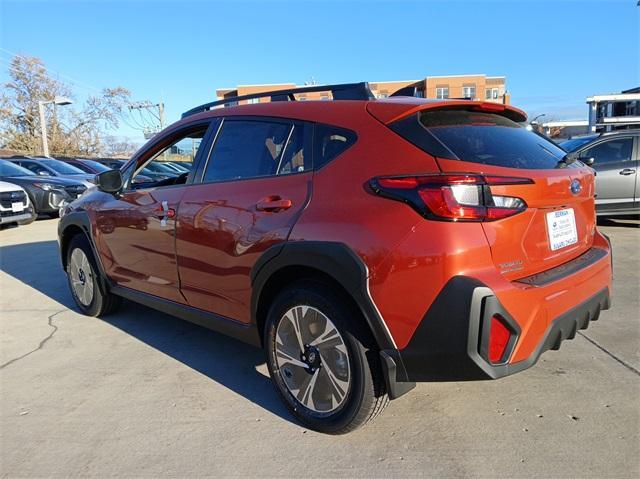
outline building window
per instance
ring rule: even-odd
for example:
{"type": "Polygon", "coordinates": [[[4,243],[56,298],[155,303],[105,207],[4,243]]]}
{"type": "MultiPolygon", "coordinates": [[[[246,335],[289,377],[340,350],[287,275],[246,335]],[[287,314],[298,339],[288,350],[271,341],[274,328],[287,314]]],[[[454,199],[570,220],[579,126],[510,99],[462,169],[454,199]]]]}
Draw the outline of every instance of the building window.
{"type": "Polygon", "coordinates": [[[378,94],[378,98],[387,98],[389,95],[387,90],[383,90],[378,94]]]}
{"type": "Polygon", "coordinates": [[[324,101],[329,101],[330,99],[328,95],[324,94],[322,95],[321,96],[321,100],[324,101]]]}
{"type": "Polygon", "coordinates": [[[476,98],[476,89],[475,85],[465,85],[467,86],[463,86],[463,95],[461,95],[465,98],[474,99],[476,98]]]}
{"type": "Polygon", "coordinates": [[[499,98],[499,89],[497,88],[488,88],[490,89],[486,89],[486,94],[485,98],[488,99],[494,99],[494,100],[499,98]]]}
{"type": "Polygon", "coordinates": [[[436,87],[436,98],[439,99],[448,99],[449,97],[449,90],[448,86],[443,86],[439,87],[436,87]]]}
{"type": "Polygon", "coordinates": [[[298,98],[298,101],[305,101],[307,100],[306,96],[302,95],[298,98]]]}
{"type": "Polygon", "coordinates": [[[253,104],[260,103],[260,98],[252,98],[247,100],[247,104],[253,104]]]}

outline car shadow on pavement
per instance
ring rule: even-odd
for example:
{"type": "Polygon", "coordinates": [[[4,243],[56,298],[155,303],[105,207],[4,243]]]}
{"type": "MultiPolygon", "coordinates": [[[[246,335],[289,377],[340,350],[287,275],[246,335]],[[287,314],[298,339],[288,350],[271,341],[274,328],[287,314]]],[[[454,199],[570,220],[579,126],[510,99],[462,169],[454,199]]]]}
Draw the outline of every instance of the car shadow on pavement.
{"type": "MultiPolygon", "coordinates": [[[[100,319],[208,377],[274,414],[290,422],[296,422],[279,400],[269,378],[256,369],[265,362],[262,350],[202,327],[129,301],[123,301],[122,307],[115,313],[100,319]]],[[[67,285],[66,278],[59,260],[58,245],[57,241],[45,241],[0,247],[0,270],[71,309],[77,310],[67,285]]]]}
{"type": "Polygon", "coordinates": [[[57,241],[52,240],[4,246],[0,248],[0,270],[44,294],[55,301],[70,309],[75,309],[75,304],[67,284],[66,276],[62,268],[57,241]]]}
{"type": "Polygon", "coordinates": [[[598,226],[618,227],[627,228],[640,228],[640,216],[636,215],[636,216],[605,217],[597,217],[597,222],[598,226]]]}

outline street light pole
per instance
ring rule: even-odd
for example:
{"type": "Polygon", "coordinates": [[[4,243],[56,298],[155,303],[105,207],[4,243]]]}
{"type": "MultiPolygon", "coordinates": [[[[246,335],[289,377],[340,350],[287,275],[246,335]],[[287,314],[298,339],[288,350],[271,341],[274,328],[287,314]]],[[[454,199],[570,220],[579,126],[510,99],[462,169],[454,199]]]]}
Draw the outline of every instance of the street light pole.
{"type": "Polygon", "coordinates": [[[538,123],[535,121],[539,118],[546,116],[547,115],[543,113],[534,117],[530,122],[530,124],[538,123]]]}
{"type": "Polygon", "coordinates": [[[68,105],[72,103],[72,101],[65,97],[57,96],[52,100],[42,100],[38,101],[39,114],[43,156],[48,157],[49,153],[45,114],[44,105],[53,103],[55,105],[68,105]]]}
{"type": "Polygon", "coordinates": [[[49,157],[48,141],[46,127],[46,123],[44,111],[44,106],[46,103],[50,103],[50,101],[39,101],[38,104],[40,121],[40,125],[42,145],[42,153],[44,157],[49,157]]]}

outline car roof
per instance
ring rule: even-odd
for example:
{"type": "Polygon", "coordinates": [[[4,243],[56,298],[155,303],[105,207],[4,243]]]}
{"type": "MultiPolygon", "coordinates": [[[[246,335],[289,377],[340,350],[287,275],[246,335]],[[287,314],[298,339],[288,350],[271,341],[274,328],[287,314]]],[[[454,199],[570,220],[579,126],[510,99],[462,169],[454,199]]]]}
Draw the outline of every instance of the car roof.
{"type": "Polygon", "coordinates": [[[640,135],[640,129],[626,129],[622,130],[616,130],[608,132],[603,132],[599,135],[603,137],[607,136],[628,135],[640,135]]]}
{"type": "Polygon", "coordinates": [[[324,101],[320,100],[298,101],[274,101],[262,103],[235,105],[223,108],[216,108],[187,116],[167,128],[166,131],[181,127],[190,123],[217,117],[242,116],[270,116],[333,124],[337,126],[350,127],[354,120],[367,112],[386,124],[388,124],[422,110],[466,107],[499,114],[518,122],[525,121],[527,117],[525,112],[510,105],[470,100],[458,100],[454,99],[440,100],[398,96],[389,98],[369,100],[344,100],[324,101]]]}

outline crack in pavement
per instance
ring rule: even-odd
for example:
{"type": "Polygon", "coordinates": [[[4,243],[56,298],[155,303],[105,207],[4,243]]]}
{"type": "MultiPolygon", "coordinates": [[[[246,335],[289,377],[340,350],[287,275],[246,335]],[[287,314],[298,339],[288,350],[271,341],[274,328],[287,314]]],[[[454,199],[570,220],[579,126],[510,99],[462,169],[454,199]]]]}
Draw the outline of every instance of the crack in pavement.
{"type": "Polygon", "coordinates": [[[64,312],[69,311],[68,307],[67,309],[62,310],[48,316],[48,325],[53,329],[48,336],[42,340],[36,348],[28,352],[1,365],[0,366],[0,370],[42,349],[47,342],[51,339],[58,330],[58,326],[53,323],[53,318],[58,315],[64,312]]]}
{"type": "Polygon", "coordinates": [[[618,357],[599,344],[594,340],[590,338],[581,332],[577,333],[584,338],[589,342],[608,355],[616,361],[640,377],[640,371],[634,367],[618,357]]]}

